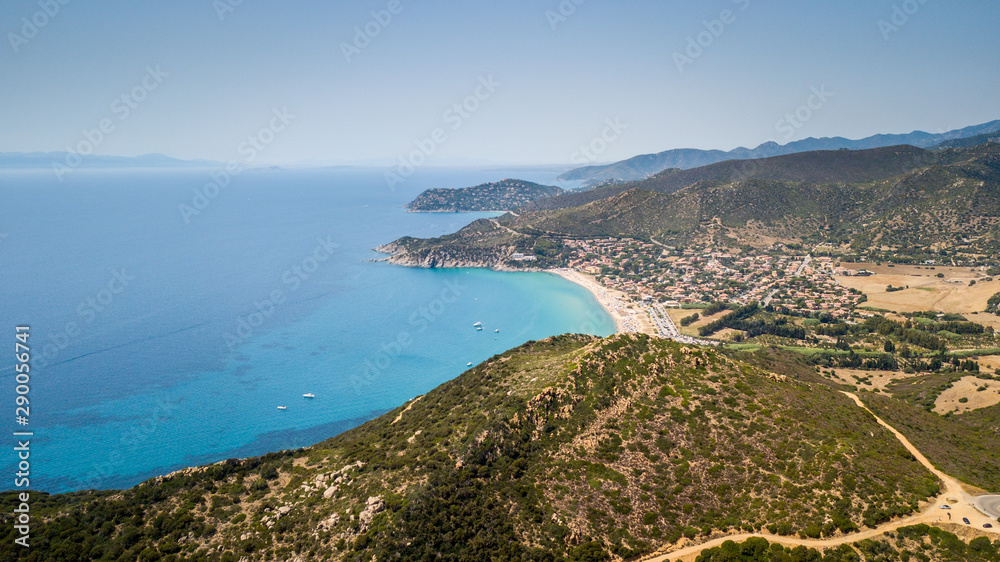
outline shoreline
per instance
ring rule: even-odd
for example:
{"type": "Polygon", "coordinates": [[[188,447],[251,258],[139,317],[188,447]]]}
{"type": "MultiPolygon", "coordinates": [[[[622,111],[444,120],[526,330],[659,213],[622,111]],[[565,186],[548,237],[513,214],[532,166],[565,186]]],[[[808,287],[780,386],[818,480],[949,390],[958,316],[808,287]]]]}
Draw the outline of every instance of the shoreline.
{"type": "Polygon", "coordinates": [[[545,269],[543,271],[560,277],[586,289],[616,323],[616,334],[631,333],[642,333],[653,334],[653,327],[648,321],[643,319],[643,311],[634,309],[634,301],[619,291],[607,288],[599,284],[593,277],[571,269],[545,269]]]}

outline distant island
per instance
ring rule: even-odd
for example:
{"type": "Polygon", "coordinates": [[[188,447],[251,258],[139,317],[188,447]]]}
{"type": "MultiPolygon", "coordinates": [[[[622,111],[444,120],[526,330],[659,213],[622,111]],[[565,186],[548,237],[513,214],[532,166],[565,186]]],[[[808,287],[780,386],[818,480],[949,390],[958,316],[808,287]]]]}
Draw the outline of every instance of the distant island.
{"type": "Polygon", "coordinates": [[[404,207],[414,212],[472,212],[511,211],[536,200],[561,195],[565,191],[559,187],[542,185],[536,183],[515,179],[504,179],[498,182],[487,183],[471,187],[458,189],[428,189],[404,207]]]}

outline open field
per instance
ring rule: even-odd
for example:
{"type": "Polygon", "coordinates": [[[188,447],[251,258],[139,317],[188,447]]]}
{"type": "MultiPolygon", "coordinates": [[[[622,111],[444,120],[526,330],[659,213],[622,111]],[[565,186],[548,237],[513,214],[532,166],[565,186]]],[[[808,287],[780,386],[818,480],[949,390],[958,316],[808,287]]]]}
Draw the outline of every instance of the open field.
{"type": "Polygon", "coordinates": [[[850,385],[856,385],[860,388],[868,390],[877,389],[886,393],[886,387],[893,381],[911,378],[921,376],[920,374],[909,374],[901,372],[872,370],[866,370],[846,369],[843,368],[839,369],[833,369],[839,382],[850,385]]]}
{"type": "Polygon", "coordinates": [[[994,381],[986,381],[973,376],[967,376],[954,383],[951,388],[947,389],[940,394],[935,403],[934,413],[943,414],[948,412],[961,413],[1000,404],[1000,382],[994,381]],[[959,402],[964,398],[967,402],[959,402]]]}
{"type": "Polygon", "coordinates": [[[996,355],[989,356],[983,356],[978,359],[981,368],[986,368],[986,372],[989,372],[991,370],[996,370],[1000,369],[1000,356],[996,355]]]}
{"type": "MultiPolygon", "coordinates": [[[[708,324],[730,312],[730,310],[724,310],[714,315],[704,317],[703,311],[695,309],[674,309],[672,308],[667,310],[669,316],[682,334],[691,336],[698,337],[698,328],[708,324]],[[691,316],[696,313],[702,316],[700,319],[688,326],[681,326],[681,319],[691,316]]],[[[720,337],[716,334],[712,339],[726,339],[720,337]]]]}
{"type": "Polygon", "coordinates": [[[972,268],[917,266],[899,266],[877,265],[869,263],[841,263],[844,267],[855,270],[866,269],[877,274],[869,277],[837,277],[837,281],[845,287],[859,290],[868,297],[867,306],[899,312],[913,312],[931,310],[966,314],[985,310],[987,301],[993,295],[1000,292],[1000,280],[986,281],[981,271],[972,268]],[[890,285],[897,287],[910,287],[904,290],[888,293],[885,289],[890,285]],[[970,287],[969,283],[974,280],[976,284],[970,287]],[[937,274],[944,274],[940,279],[937,274]]]}
{"type": "Polygon", "coordinates": [[[1000,332],[1000,316],[994,314],[982,312],[967,314],[967,318],[971,321],[978,323],[984,326],[991,326],[998,332],[1000,332]]]}

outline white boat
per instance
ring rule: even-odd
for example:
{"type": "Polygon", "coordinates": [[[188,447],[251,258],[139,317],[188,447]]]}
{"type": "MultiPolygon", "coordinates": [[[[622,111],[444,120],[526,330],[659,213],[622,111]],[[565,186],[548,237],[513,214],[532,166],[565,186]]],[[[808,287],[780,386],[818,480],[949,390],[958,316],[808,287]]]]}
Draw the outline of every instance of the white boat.
{"type": "Polygon", "coordinates": [[[468,362],[467,365],[468,366],[473,366],[473,363],[472,362],[468,362]]]}
{"type": "Polygon", "coordinates": [[[302,395],[305,398],[315,398],[315,395],[311,393],[307,393],[302,395]]]}
{"type": "Polygon", "coordinates": [[[478,328],[482,327],[482,322],[476,322],[473,326],[478,328]]]}
{"type": "Polygon", "coordinates": [[[281,410],[285,410],[288,408],[285,406],[278,406],[277,409],[281,410]]]}
{"type": "Polygon", "coordinates": [[[499,333],[500,331],[501,330],[497,329],[496,328],[495,333],[499,333]]]}

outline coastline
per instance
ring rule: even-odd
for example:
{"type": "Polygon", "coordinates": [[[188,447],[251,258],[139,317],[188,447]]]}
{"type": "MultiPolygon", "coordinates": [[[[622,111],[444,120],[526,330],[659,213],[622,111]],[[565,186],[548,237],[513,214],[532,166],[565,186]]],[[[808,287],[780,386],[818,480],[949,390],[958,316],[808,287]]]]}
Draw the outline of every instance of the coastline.
{"type": "Polygon", "coordinates": [[[654,334],[653,327],[641,308],[636,308],[634,301],[625,294],[619,291],[607,288],[599,284],[593,277],[575,270],[574,269],[544,269],[546,273],[553,274],[587,289],[613,319],[616,325],[616,333],[641,333],[654,334]]]}

